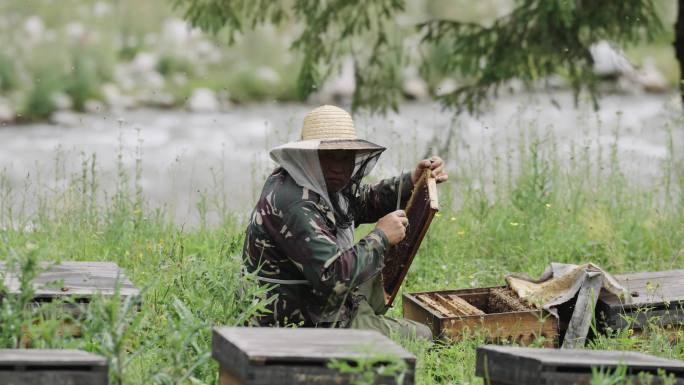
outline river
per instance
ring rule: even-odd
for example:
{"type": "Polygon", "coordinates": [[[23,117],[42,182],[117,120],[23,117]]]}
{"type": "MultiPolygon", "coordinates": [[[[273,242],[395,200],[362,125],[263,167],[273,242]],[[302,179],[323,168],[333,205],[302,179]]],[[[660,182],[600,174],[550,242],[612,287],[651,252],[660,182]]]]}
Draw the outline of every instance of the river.
{"type": "MultiPolygon", "coordinates": [[[[141,159],[142,172],[140,182],[148,203],[155,207],[164,205],[179,222],[196,223],[198,215],[196,204],[204,192],[210,197],[221,196],[226,208],[239,213],[249,210],[265,176],[274,166],[266,154],[269,148],[297,137],[303,116],[313,105],[264,103],[232,107],[229,111],[217,113],[191,113],[181,110],[162,110],[144,109],[72,116],[58,124],[48,123],[13,125],[4,124],[0,129],[0,167],[14,192],[13,205],[23,200],[29,207],[35,204],[35,197],[21,195],[21,191],[52,191],[61,189],[82,172],[82,160],[96,154],[99,186],[111,194],[115,187],[118,173],[117,160],[119,155],[126,171],[133,177],[137,157],[141,159]]],[[[453,111],[443,110],[437,103],[408,103],[401,106],[400,112],[383,116],[355,115],[359,136],[388,147],[374,174],[384,176],[408,169],[422,156],[444,146],[447,136],[452,142],[449,160],[453,183],[458,183],[462,162],[486,162],[488,157],[499,156],[516,147],[525,133],[532,129],[556,144],[560,154],[568,154],[571,148],[591,147],[595,150],[617,143],[617,154],[624,171],[645,183],[658,179],[662,164],[669,156],[667,130],[671,130],[675,145],[684,144],[681,111],[675,95],[608,95],[601,100],[601,109],[595,113],[587,101],[575,108],[570,92],[558,91],[551,93],[532,93],[503,96],[495,100],[480,117],[466,115],[455,119],[453,111]]]]}

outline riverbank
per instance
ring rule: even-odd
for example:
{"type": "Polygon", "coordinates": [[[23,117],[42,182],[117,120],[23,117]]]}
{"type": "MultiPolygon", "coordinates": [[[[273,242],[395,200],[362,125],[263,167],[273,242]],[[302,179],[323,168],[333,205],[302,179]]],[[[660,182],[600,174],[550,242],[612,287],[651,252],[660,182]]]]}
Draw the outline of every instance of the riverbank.
{"type": "MultiPolygon", "coordinates": [[[[26,198],[43,190],[63,190],[95,162],[98,186],[111,195],[116,188],[116,176],[124,171],[134,176],[130,188],[136,183],[144,190],[148,205],[164,208],[180,223],[197,223],[201,220],[196,206],[208,193],[222,198],[207,208],[207,221],[220,221],[222,209],[244,214],[249,210],[265,176],[274,166],[266,152],[277,144],[296,139],[302,117],[313,105],[264,103],[237,107],[225,112],[193,113],[181,110],[140,109],[113,114],[69,114],[56,124],[0,125],[0,170],[14,193],[6,198],[30,211],[36,209],[36,201],[26,198]]],[[[481,180],[476,182],[491,193],[496,179],[511,179],[518,171],[505,169],[503,160],[520,157],[514,153],[537,139],[541,146],[570,166],[572,156],[586,156],[591,151],[597,164],[613,155],[619,163],[622,172],[631,176],[646,187],[662,176],[662,164],[669,161],[671,147],[684,145],[684,127],[676,95],[617,95],[603,98],[600,111],[594,112],[588,100],[574,108],[571,92],[560,92],[504,96],[494,101],[491,107],[481,117],[463,116],[454,119],[454,114],[433,103],[410,103],[402,106],[399,114],[392,113],[385,117],[357,114],[355,118],[361,136],[388,146],[373,175],[386,176],[410,168],[416,160],[428,153],[438,152],[447,158],[454,181],[461,183],[460,173],[477,173],[481,180]],[[497,162],[491,163],[493,156],[501,157],[497,162]]]]}

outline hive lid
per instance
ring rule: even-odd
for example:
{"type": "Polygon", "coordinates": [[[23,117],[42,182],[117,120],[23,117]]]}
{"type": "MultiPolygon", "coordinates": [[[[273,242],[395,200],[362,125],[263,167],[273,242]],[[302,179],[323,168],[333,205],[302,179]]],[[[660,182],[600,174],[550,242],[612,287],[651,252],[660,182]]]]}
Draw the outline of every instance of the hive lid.
{"type": "Polygon", "coordinates": [[[661,358],[641,353],[626,351],[614,351],[571,349],[550,349],[528,348],[486,345],[477,348],[476,375],[483,377],[488,377],[492,381],[499,381],[505,379],[512,384],[524,383],[528,385],[541,384],[545,381],[544,373],[566,374],[570,376],[583,375],[591,375],[592,368],[613,369],[625,364],[630,375],[645,371],[656,374],[660,368],[679,377],[684,376],[684,362],[661,358]]]}
{"type": "MultiPolygon", "coordinates": [[[[130,281],[116,263],[108,262],[83,262],[65,261],[58,264],[52,264],[48,262],[41,262],[41,268],[44,269],[33,281],[35,292],[34,298],[48,298],[64,296],[87,297],[99,294],[106,296],[114,295],[118,284],[120,296],[125,297],[139,294],[139,291],[130,281]]],[[[19,292],[20,282],[15,272],[7,272],[4,276],[4,283],[10,293],[15,294],[19,292]]],[[[6,263],[0,263],[0,271],[5,271],[6,263]]]]}
{"type": "Polygon", "coordinates": [[[44,367],[55,366],[66,367],[70,366],[75,367],[81,367],[85,366],[94,367],[107,367],[107,362],[105,358],[94,354],[78,350],[64,349],[0,349],[0,367],[15,366],[33,367],[36,366],[44,367]]]}
{"type": "Polygon", "coordinates": [[[388,338],[377,332],[368,330],[309,328],[259,328],[237,327],[222,327],[213,329],[213,355],[216,360],[228,366],[242,365],[290,363],[324,364],[333,359],[350,359],[374,356],[379,354],[384,355],[390,355],[415,363],[415,357],[388,338]]]}

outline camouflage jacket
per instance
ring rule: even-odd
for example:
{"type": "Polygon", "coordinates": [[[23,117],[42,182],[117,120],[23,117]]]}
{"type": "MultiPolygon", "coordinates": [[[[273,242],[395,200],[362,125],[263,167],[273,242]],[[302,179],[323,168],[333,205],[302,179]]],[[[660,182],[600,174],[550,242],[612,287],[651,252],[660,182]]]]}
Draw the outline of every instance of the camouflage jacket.
{"type": "MultiPolygon", "coordinates": [[[[271,285],[270,294],[277,294],[276,300],[269,305],[270,314],[266,314],[257,320],[261,326],[269,326],[295,324],[302,326],[329,326],[337,320],[339,326],[346,326],[355,311],[358,298],[354,289],[380,272],[383,266],[383,257],[389,246],[387,237],[382,231],[375,229],[347,250],[341,250],[336,243],[336,229],[334,212],[324,200],[315,192],[297,185],[284,169],[278,168],[268,177],[247,227],[243,253],[244,268],[249,272],[256,272],[262,283],[271,285]]],[[[412,187],[409,172],[401,176],[383,180],[374,185],[362,185],[356,195],[357,203],[352,213],[356,225],[364,223],[372,223],[396,209],[397,189],[400,185],[399,178],[404,178],[402,184],[402,207],[409,198],[412,187]]]]}

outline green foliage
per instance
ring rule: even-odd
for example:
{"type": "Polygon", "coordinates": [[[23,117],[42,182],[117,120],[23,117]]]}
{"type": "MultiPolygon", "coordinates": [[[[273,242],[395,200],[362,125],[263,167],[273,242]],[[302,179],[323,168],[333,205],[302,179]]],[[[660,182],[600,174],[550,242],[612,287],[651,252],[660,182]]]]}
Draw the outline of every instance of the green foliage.
{"type": "Polygon", "coordinates": [[[78,111],[84,111],[86,101],[95,98],[99,97],[99,88],[104,79],[100,78],[97,64],[93,58],[80,52],[76,52],[73,56],[71,69],[63,81],[64,92],[71,97],[74,109],[78,111]]]}
{"type": "Polygon", "coordinates": [[[14,62],[8,55],[4,53],[0,53],[0,93],[5,93],[13,90],[17,88],[19,81],[18,81],[16,68],[14,62]]]}
{"type": "Polygon", "coordinates": [[[387,354],[374,352],[372,347],[359,349],[359,353],[364,353],[364,357],[350,360],[342,360],[334,359],[328,365],[329,368],[336,369],[341,373],[350,375],[352,385],[373,385],[379,383],[383,380],[392,379],[399,385],[403,384],[408,370],[408,367],[405,361],[399,357],[387,354]]]}
{"type": "Polygon", "coordinates": [[[296,0],[292,7],[281,2],[243,1],[220,1],[174,0],[174,5],[182,11],[187,19],[194,25],[213,33],[225,30],[232,42],[234,36],[245,29],[267,22],[278,24],[291,19],[306,26],[292,44],[292,49],[299,51],[301,55],[301,66],[297,81],[299,97],[304,99],[322,85],[343,55],[350,53],[354,55],[356,68],[357,81],[362,82],[355,92],[354,105],[371,105],[378,109],[397,108],[398,97],[401,93],[399,77],[402,44],[390,44],[390,31],[394,15],[404,10],[404,0],[378,0],[370,2],[341,0],[326,2],[311,0],[296,0]]]}
{"type": "Polygon", "coordinates": [[[192,75],[193,71],[193,67],[191,62],[184,58],[168,54],[162,56],[159,60],[157,64],[157,71],[164,76],[168,76],[173,74],[178,73],[186,75],[192,75]]]}
{"type": "Polygon", "coordinates": [[[60,82],[60,75],[50,68],[42,67],[38,71],[34,72],[33,85],[26,98],[22,111],[25,118],[30,119],[46,119],[57,109],[53,98],[55,92],[59,90],[60,82]]]}
{"type": "Polygon", "coordinates": [[[395,20],[402,15],[406,4],[401,0],[349,1],[345,0],[329,1],[295,0],[291,7],[289,3],[273,2],[175,0],[173,5],[182,10],[189,22],[213,34],[223,30],[231,37],[238,33],[266,22],[279,24],[288,19],[305,27],[291,46],[303,57],[298,79],[298,90],[302,99],[319,88],[344,54],[351,54],[355,61],[357,79],[353,108],[367,107],[374,111],[396,110],[398,97],[401,93],[400,69],[406,61],[402,54],[406,43],[419,37],[417,61],[424,73],[435,72],[464,79],[464,83],[454,91],[441,96],[444,105],[474,112],[507,81],[521,78],[528,86],[555,73],[568,78],[577,96],[585,86],[596,102],[596,79],[592,72],[593,61],[589,49],[591,44],[604,39],[626,45],[653,38],[662,28],[653,0],[582,2],[562,0],[517,0],[515,9],[489,26],[455,20],[435,19],[418,24],[410,31],[396,27],[395,20]],[[444,53],[436,63],[429,62],[431,55],[423,55],[436,47],[444,53]]]}
{"type": "Polygon", "coordinates": [[[482,104],[492,91],[496,92],[505,81],[519,78],[529,85],[553,74],[559,73],[567,77],[577,96],[583,86],[587,86],[596,104],[596,79],[592,72],[593,59],[589,50],[591,44],[601,40],[608,40],[623,44],[635,43],[644,38],[653,38],[662,28],[652,0],[639,0],[596,2],[580,2],[561,0],[521,0],[511,14],[496,20],[492,26],[486,26],[449,20],[434,20],[421,25],[423,41],[427,43],[444,43],[451,54],[439,70],[445,73],[456,73],[466,77],[466,84],[441,98],[445,104],[473,112],[482,104]]]}

